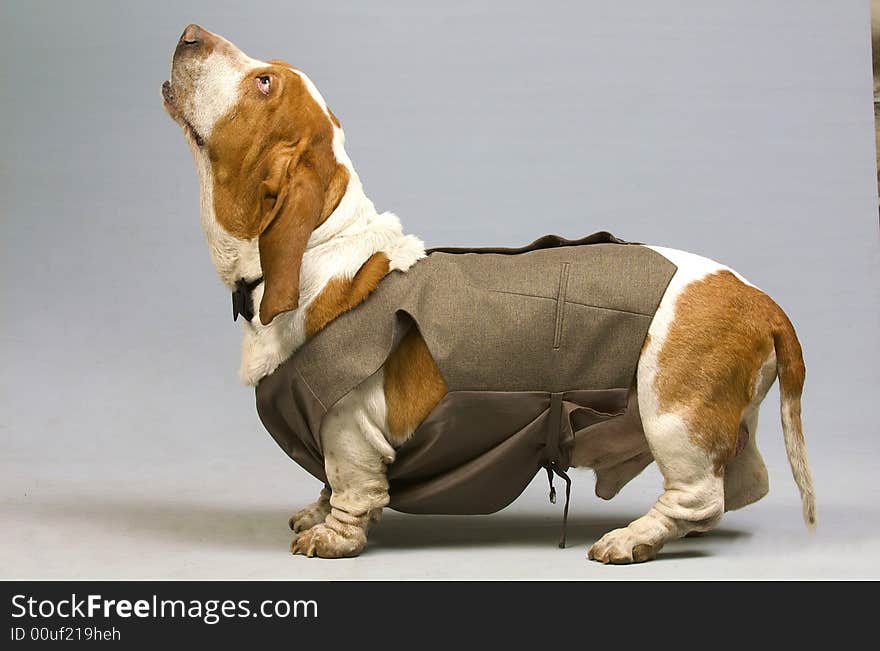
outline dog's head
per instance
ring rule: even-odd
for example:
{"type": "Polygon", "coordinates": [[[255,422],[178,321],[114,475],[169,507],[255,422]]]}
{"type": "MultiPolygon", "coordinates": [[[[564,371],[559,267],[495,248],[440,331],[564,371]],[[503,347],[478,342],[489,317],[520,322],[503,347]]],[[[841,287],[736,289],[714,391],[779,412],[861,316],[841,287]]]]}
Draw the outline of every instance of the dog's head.
{"type": "Polygon", "coordinates": [[[215,219],[230,235],[247,241],[257,237],[265,287],[260,309],[261,323],[268,324],[277,314],[297,308],[299,298],[299,275],[302,258],[311,233],[333,212],[344,194],[349,178],[348,168],[334,154],[334,139],[341,148],[340,125],[308,77],[283,61],[259,61],[248,56],[229,41],[198,26],[192,24],[185,29],[174,51],[170,79],[161,86],[165,109],[183,128],[185,137],[197,156],[209,163],[215,219]]]}

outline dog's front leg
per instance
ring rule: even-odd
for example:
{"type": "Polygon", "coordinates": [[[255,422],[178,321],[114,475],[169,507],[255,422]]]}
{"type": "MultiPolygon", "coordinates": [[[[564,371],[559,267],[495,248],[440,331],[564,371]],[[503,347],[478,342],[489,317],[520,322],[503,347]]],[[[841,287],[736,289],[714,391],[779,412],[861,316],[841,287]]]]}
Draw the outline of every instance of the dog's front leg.
{"type": "MultiPolygon", "coordinates": [[[[325,462],[325,470],[330,489],[330,512],[324,521],[304,531],[292,542],[291,549],[293,553],[330,558],[357,556],[365,546],[367,529],[370,522],[377,519],[382,509],[389,501],[386,467],[394,458],[394,452],[382,433],[384,425],[384,401],[375,399],[376,380],[369,381],[338,402],[324,418],[321,429],[321,440],[325,462]]],[[[381,381],[377,389],[381,392],[381,381]]]]}

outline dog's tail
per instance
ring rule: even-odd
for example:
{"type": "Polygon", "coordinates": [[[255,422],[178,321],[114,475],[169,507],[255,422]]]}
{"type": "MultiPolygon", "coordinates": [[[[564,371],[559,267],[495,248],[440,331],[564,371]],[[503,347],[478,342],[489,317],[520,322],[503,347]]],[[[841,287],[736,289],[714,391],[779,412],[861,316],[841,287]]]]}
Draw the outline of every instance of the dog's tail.
{"type": "Polygon", "coordinates": [[[791,322],[779,307],[779,317],[774,324],[773,337],[777,360],[777,374],[779,379],[781,406],[781,417],[785,446],[794,479],[800,491],[805,522],[811,530],[816,526],[816,506],[812,478],[807,459],[801,417],[801,399],[805,376],[805,368],[801,347],[791,322]]]}

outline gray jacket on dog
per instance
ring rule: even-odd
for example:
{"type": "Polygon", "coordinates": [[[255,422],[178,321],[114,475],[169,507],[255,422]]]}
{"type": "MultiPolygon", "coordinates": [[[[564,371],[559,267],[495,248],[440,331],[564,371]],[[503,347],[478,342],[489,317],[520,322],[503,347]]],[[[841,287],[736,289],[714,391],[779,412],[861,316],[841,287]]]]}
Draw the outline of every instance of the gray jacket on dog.
{"type": "MultiPolygon", "coordinates": [[[[365,302],[331,322],[256,387],[257,408],[264,425],[287,454],[318,479],[326,482],[320,439],[321,422],[330,407],[380,368],[409,328],[418,327],[449,389],[447,394],[397,453],[396,461],[388,467],[391,507],[404,512],[447,514],[492,513],[512,503],[542,467],[564,471],[570,466],[573,441],[610,436],[615,427],[598,427],[616,419],[641,429],[636,406],[627,399],[648,327],[676,267],[654,251],[601,232],[574,242],[548,235],[521,249],[434,249],[407,272],[391,272],[365,302]]],[[[597,451],[609,443],[597,440],[597,451]]]]}

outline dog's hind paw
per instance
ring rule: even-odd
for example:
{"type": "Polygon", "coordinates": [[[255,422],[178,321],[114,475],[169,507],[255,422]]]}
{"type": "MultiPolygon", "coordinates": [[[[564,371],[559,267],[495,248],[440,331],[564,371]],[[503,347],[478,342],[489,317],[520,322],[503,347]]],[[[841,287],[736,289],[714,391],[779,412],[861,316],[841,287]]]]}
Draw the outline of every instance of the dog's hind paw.
{"type": "Polygon", "coordinates": [[[626,527],[612,531],[605,535],[590,548],[587,555],[588,559],[597,561],[607,564],[628,564],[642,562],[653,559],[657,554],[658,546],[641,539],[630,528],[626,527]]]}

